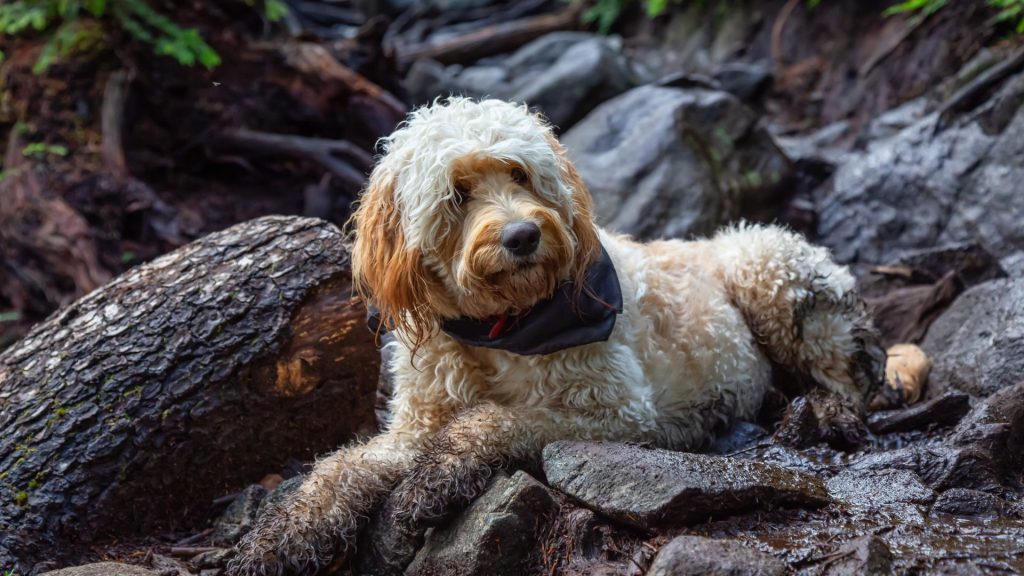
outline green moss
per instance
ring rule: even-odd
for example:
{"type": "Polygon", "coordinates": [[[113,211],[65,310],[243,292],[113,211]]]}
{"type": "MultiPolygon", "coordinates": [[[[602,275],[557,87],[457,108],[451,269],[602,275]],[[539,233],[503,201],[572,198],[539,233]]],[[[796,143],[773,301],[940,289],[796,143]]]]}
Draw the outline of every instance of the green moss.
{"type": "Polygon", "coordinates": [[[131,388],[124,392],[123,397],[137,396],[141,396],[143,388],[140,384],[131,388]]]}
{"type": "Polygon", "coordinates": [[[38,488],[39,484],[37,480],[34,479],[28,482],[28,489],[30,490],[34,490],[38,488]]]}
{"type": "Polygon", "coordinates": [[[26,505],[29,494],[25,491],[20,491],[15,496],[15,503],[20,506],[26,505]]]}

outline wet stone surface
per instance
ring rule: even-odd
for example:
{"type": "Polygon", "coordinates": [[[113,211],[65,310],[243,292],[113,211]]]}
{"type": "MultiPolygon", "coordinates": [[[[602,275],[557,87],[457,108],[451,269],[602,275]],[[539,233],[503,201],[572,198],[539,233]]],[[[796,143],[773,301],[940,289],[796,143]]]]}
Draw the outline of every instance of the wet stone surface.
{"type": "Polygon", "coordinates": [[[719,516],[778,506],[821,507],[830,501],[821,481],[813,476],[757,462],[639,447],[625,444],[572,442],[559,441],[548,445],[544,451],[544,470],[551,485],[604,515],[633,526],[644,528],[662,525],[683,525],[719,516]]]}
{"type": "Polygon", "coordinates": [[[661,548],[645,576],[781,576],[787,572],[785,563],[769,555],[734,541],[713,539],[684,535],[676,538],[661,548]]]}

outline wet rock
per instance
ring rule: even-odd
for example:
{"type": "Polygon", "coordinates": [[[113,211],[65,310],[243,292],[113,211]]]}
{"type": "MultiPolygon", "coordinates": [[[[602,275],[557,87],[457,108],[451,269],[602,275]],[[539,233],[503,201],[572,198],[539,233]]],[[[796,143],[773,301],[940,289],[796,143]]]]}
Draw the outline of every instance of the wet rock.
{"type": "Polygon", "coordinates": [[[734,541],[713,539],[696,536],[683,535],[674,539],[660,549],[646,576],[765,576],[786,574],[787,568],[785,563],[764,553],[734,541]]]}
{"type": "Polygon", "coordinates": [[[780,183],[792,174],[792,165],[765,130],[758,126],[756,114],[727,92],[641,86],[601,105],[561,138],[594,197],[599,222],[613,229],[644,239],[709,234],[724,223],[757,209],[768,209],[779,201],[780,183]]]}
{"type": "Polygon", "coordinates": [[[418,63],[410,73],[405,83],[416,101],[426,103],[438,95],[451,93],[479,97],[492,97],[525,103],[543,113],[554,125],[563,130],[571,126],[599,104],[639,84],[640,80],[623,54],[619,40],[580,32],[559,32],[546,35],[524,46],[511,56],[485,64],[466,68],[452,67],[445,68],[435,63],[418,63]]]}
{"type": "Polygon", "coordinates": [[[836,172],[830,184],[819,196],[819,237],[842,262],[888,263],[903,250],[925,248],[948,242],[980,241],[1000,258],[1024,247],[1024,208],[1017,191],[1024,176],[1024,114],[1017,113],[1024,88],[1024,74],[1008,79],[995,95],[968,116],[958,118],[945,129],[939,126],[938,114],[933,113],[888,139],[874,143],[865,153],[852,155],[836,172]]]}
{"type": "Polygon", "coordinates": [[[829,576],[883,576],[893,573],[894,555],[883,540],[877,536],[869,535],[851,541],[839,547],[835,554],[829,555],[829,561],[820,574],[829,576]]]}
{"type": "Polygon", "coordinates": [[[267,490],[261,484],[253,484],[242,491],[214,523],[214,533],[212,539],[214,543],[228,545],[233,544],[252,528],[259,511],[260,504],[267,494],[267,490]]]}
{"type": "Polygon", "coordinates": [[[850,464],[850,469],[855,471],[868,470],[880,471],[895,470],[906,470],[914,473],[926,484],[934,490],[943,490],[955,487],[971,488],[986,491],[998,491],[1003,489],[1001,466],[994,458],[990,449],[976,444],[959,445],[931,444],[922,446],[916,446],[865,455],[850,464]]]}
{"type": "Polygon", "coordinates": [[[980,491],[961,488],[952,488],[940,494],[932,507],[933,512],[942,512],[962,516],[996,516],[1004,514],[1010,510],[1009,503],[995,495],[980,491]]]}
{"type": "Polygon", "coordinates": [[[717,437],[709,450],[710,454],[727,455],[753,447],[767,439],[770,435],[764,428],[751,422],[740,421],[733,424],[729,431],[717,437]]]}
{"type": "Polygon", "coordinates": [[[949,309],[933,323],[921,346],[933,359],[929,395],[933,396],[951,388],[979,396],[986,396],[1020,381],[1024,370],[1024,279],[1005,279],[985,283],[970,289],[960,296],[949,309]]]}
{"type": "Polygon", "coordinates": [[[950,426],[959,422],[970,409],[970,399],[968,395],[954,392],[950,392],[937,398],[917,404],[905,409],[872,413],[869,417],[868,424],[871,431],[877,434],[884,434],[926,429],[930,426],[950,426]]]}
{"type": "Polygon", "coordinates": [[[966,417],[961,421],[948,441],[953,445],[969,447],[973,446],[990,451],[996,461],[1005,466],[1013,468],[1024,464],[1024,410],[1024,381],[1016,385],[1002,389],[976,405],[966,417]]]}
{"type": "Polygon", "coordinates": [[[934,491],[924,485],[917,475],[907,470],[888,470],[866,471],[846,470],[829,480],[826,484],[829,494],[834,500],[853,506],[871,509],[878,509],[891,504],[905,503],[912,504],[929,504],[936,499],[934,491]]]}
{"type": "Polygon", "coordinates": [[[40,576],[158,576],[157,572],[137,566],[113,562],[102,562],[46,572],[40,576]]]}
{"type": "Polygon", "coordinates": [[[427,535],[424,545],[406,571],[406,576],[423,576],[441,574],[453,576],[483,574],[496,575],[518,575],[524,573],[524,566],[536,545],[538,529],[554,507],[554,500],[547,488],[524,472],[518,471],[512,477],[502,476],[497,478],[486,493],[477,500],[449,526],[432,529],[427,535]]]}
{"type": "Polygon", "coordinates": [[[819,507],[828,503],[829,499],[821,481],[812,476],[756,462],[699,454],[692,454],[613,443],[559,442],[548,444],[543,453],[544,470],[551,485],[604,515],[624,523],[643,528],[664,525],[682,525],[705,520],[712,516],[721,516],[781,505],[790,506],[819,507]]]}

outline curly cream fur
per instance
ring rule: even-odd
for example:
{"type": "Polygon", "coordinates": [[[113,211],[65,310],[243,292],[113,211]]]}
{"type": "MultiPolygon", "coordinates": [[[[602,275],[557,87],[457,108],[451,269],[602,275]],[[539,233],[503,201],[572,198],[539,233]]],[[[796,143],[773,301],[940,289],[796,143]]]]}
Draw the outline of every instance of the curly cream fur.
{"type": "Polygon", "coordinates": [[[388,504],[400,521],[423,524],[438,520],[482,490],[492,469],[511,459],[535,459],[545,444],[558,439],[641,441],[683,450],[700,448],[734,420],[755,417],[770,379],[771,360],[812,378],[862,411],[867,395],[881,383],[884,356],[848,271],[796,234],[776,227],[740,225],[707,240],[640,243],[602,230],[591,221],[590,200],[578,175],[544,121],[521,106],[494,100],[480,102],[457,98],[416,111],[388,140],[354,220],[353,276],[363,295],[378,306],[399,337],[390,367],[395,383],[389,431],[365,444],[348,447],[320,462],[309,479],[283,506],[268,511],[240,545],[230,571],[235,574],[268,574],[315,569],[351,547],[359,522],[394,489],[388,504]],[[558,283],[584,273],[599,248],[598,239],[615,263],[625,305],[609,340],[542,356],[521,356],[503,351],[462,345],[437,329],[443,318],[462,315],[478,317],[523,310],[552,293],[558,283]],[[516,260],[501,249],[497,231],[511,220],[532,220],[542,228],[541,245],[529,261],[516,260]]]}

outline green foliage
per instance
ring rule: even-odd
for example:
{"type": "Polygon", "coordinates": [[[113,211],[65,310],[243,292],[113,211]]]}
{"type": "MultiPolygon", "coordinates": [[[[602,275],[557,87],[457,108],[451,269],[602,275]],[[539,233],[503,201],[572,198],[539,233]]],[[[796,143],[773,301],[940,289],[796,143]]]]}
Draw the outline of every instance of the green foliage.
{"type": "Polygon", "coordinates": [[[53,145],[42,143],[33,143],[23,147],[22,154],[27,157],[53,155],[63,157],[68,156],[69,150],[64,145],[53,145]]]}
{"type": "MultiPolygon", "coordinates": [[[[1017,33],[1024,33],[1024,0],[985,0],[986,4],[997,10],[996,21],[1014,23],[1017,33]]],[[[950,0],[906,0],[890,7],[884,12],[886,16],[903,13],[916,13],[923,17],[933,14],[947,5],[950,0]]]]}
{"type": "MultiPolygon", "coordinates": [[[[171,57],[184,66],[201,65],[209,70],[221,64],[220,56],[208,45],[195,28],[184,28],[150,6],[147,0],[17,0],[0,5],[0,36],[15,36],[33,32],[46,34],[47,41],[34,67],[35,73],[41,73],[58,60],[69,55],[88,51],[102,47],[105,41],[105,26],[113,25],[123,30],[135,40],[152,46],[156,54],[171,57]]],[[[287,7],[282,0],[244,0],[248,5],[261,8],[264,15],[269,21],[278,21],[287,14],[287,7]]],[[[0,63],[4,56],[0,51],[0,63]]]]}

